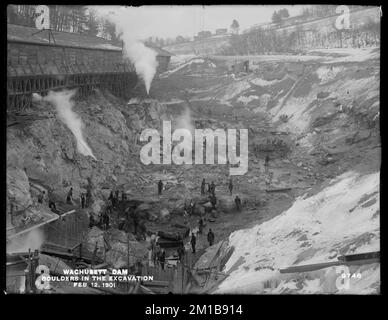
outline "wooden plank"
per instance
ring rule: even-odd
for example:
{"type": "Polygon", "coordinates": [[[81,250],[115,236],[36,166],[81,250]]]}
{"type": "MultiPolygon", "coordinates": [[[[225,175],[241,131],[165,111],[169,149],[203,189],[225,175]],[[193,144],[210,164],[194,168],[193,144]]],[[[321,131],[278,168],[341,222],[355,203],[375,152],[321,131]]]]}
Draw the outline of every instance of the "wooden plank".
{"type": "Polygon", "coordinates": [[[167,287],[169,286],[169,282],[167,281],[157,280],[153,280],[155,281],[151,281],[147,282],[146,286],[155,287],[167,287]]]}
{"type": "Polygon", "coordinates": [[[283,269],[279,269],[280,273],[289,273],[304,272],[308,272],[317,270],[322,269],[333,266],[346,265],[344,266],[355,265],[362,265],[367,264],[378,263],[380,262],[380,258],[374,258],[370,259],[365,259],[346,261],[337,261],[322,263],[306,265],[291,267],[283,269]]]}
{"type": "Polygon", "coordinates": [[[380,251],[374,251],[376,252],[371,252],[356,254],[346,255],[340,256],[339,255],[338,260],[343,261],[352,261],[356,260],[369,259],[380,258],[380,251]]]}
{"type": "Polygon", "coordinates": [[[289,191],[293,188],[288,187],[287,188],[283,188],[271,189],[266,189],[265,191],[269,193],[278,192],[282,192],[289,191]]]}
{"type": "Polygon", "coordinates": [[[155,292],[154,292],[150,289],[143,285],[140,285],[139,287],[142,291],[143,293],[148,294],[155,294],[155,292]]]}
{"type": "Polygon", "coordinates": [[[368,259],[356,260],[348,261],[344,264],[347,265],[362,265],[369,264],[378,263],[380,262],[380,258],[371,258],[373,259],[368,259]]]}
{"type": "Polygon", "coordinates": [[[283,269],[280,269],[280,273],[286,273],[305,272],[312,271],[321,269],[333,266],[343,265],[344,263],[340,261],[332,261],[334,262],[329,262],[314,264],[304,265],[291,267],[283,269]]]}
{"type": "Polygon", "coordinates": [[[15,237],[19,236],[32,230],[40,227],[56,220],[60,217],[58,216],[53,218],[52,218],[44,222],[36,224],[37,225],[32,226],[21,231],[16,233],[9,236],[7,236],[7,240],[11,239],[15,237]]]}
{"type": "Polygon", "coordinates": [[[47,248],[43,248],[41,251],[41,253],[45,254],[50,255],[61,257],[70,258],[76,257],[77,256],[72,253],[70,253],[63,251],[52,249],[47,248]]]}

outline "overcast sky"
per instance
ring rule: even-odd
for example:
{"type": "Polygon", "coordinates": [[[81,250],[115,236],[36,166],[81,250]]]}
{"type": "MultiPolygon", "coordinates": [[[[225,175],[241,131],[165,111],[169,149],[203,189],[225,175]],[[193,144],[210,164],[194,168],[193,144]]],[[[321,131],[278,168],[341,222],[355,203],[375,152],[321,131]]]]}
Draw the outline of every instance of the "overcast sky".
{"type": "Polygon", "coordinates": [[[293,6],[253,5],[196,6],[192,6],[153,6],[131,7],[103,6],[94,7],[100,14],[105,15],[112,11],[119,15],[125,15],[133,28],[137,38],[142,39],[152,36],[165,37],[171,37],[175,38],[177,35],[188,36],[192,36],[202,30],[208,30],[213,32],[218,28],[229,28],[234,18],[239,22],[241,31],[254,25],[259,23],[270,22],[273,11],[283,8],[287,8],[291,16],[299,13],[304,6],[298,5],[293,6]]]}

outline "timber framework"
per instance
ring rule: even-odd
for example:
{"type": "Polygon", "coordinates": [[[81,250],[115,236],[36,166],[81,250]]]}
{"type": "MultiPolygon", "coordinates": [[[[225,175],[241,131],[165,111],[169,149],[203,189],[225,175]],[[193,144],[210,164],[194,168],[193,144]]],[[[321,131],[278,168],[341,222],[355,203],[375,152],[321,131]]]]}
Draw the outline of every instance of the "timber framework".
{"type": "Polygon", "coordinates": [[[7,111],[19,111],[31,106],[32,93],[38,93],[45,96],[50,90],[58,90],[68,88],[78,88],[77,97],[87,97],[95,88],[102,89],[107,89],[116,96],[124,98],[129,98],[131,90],[137,85],[137,76],[133,65],[124,57],[121,43],[114,42],[98,37],[93,37],[81,34],[48,30],[37,32],[34,28],[16,25],[8,24],[7,33],[7,111]]]}

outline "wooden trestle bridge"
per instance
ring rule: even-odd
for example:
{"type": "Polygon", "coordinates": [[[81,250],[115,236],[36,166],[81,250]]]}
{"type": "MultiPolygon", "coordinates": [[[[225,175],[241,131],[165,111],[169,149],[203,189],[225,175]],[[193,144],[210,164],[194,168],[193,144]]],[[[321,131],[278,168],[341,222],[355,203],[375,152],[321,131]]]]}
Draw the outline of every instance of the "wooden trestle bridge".
{"type": "Polygon", "coordinates": [[[115,43],[101,38],[66,32],[55,32],[47,29],[37,33],[35,28],[8,24],[7,33],[7,112],[21,111],[31,106],[32,94],[37,93],[44,96],[51,90],[78,88],[76,98],[88,96],[94,89],[106,89],[118,97],[129,98],[132,90],[137,85],[137,76],[133,65],[124,57],[122,43],[115,43]]]}

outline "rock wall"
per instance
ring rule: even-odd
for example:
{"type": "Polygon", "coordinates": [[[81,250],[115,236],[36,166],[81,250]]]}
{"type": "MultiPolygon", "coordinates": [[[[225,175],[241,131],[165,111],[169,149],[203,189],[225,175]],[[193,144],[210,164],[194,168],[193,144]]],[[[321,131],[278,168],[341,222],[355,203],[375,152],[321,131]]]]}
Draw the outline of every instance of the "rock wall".
{"type": "Polygon", "coordinates": [[[16,204],[20,210],[26,208],[36,201],[36,197],[31,197],[30,183],[53,192],[53,197],[58,201],[65,201],[68,190],[72,185],[75,202],[79,201],[80,193],[85,192],[89,179],[95,189],[94,199],[104,199],[109,193],[109,188],[132,181],[133,177],[142,165],[139,159],[140,146],[136,143],[141,130],[148,127],[159,128],[164,115],[164,108],[154,100],[140,101],[132,101],[128,104],[110,95],[97,92],[85,101],[77,101],[72,109],[81,117],[85,125],[83,131],[85,139],[98,160],[78,154],[74,136],[68,128],[57,118],[55,108],[47,102],[37,102],[29,112],[35,118],[25,122],[21,116],[18,121],[7,127],[7,201],[16,204]]]}

